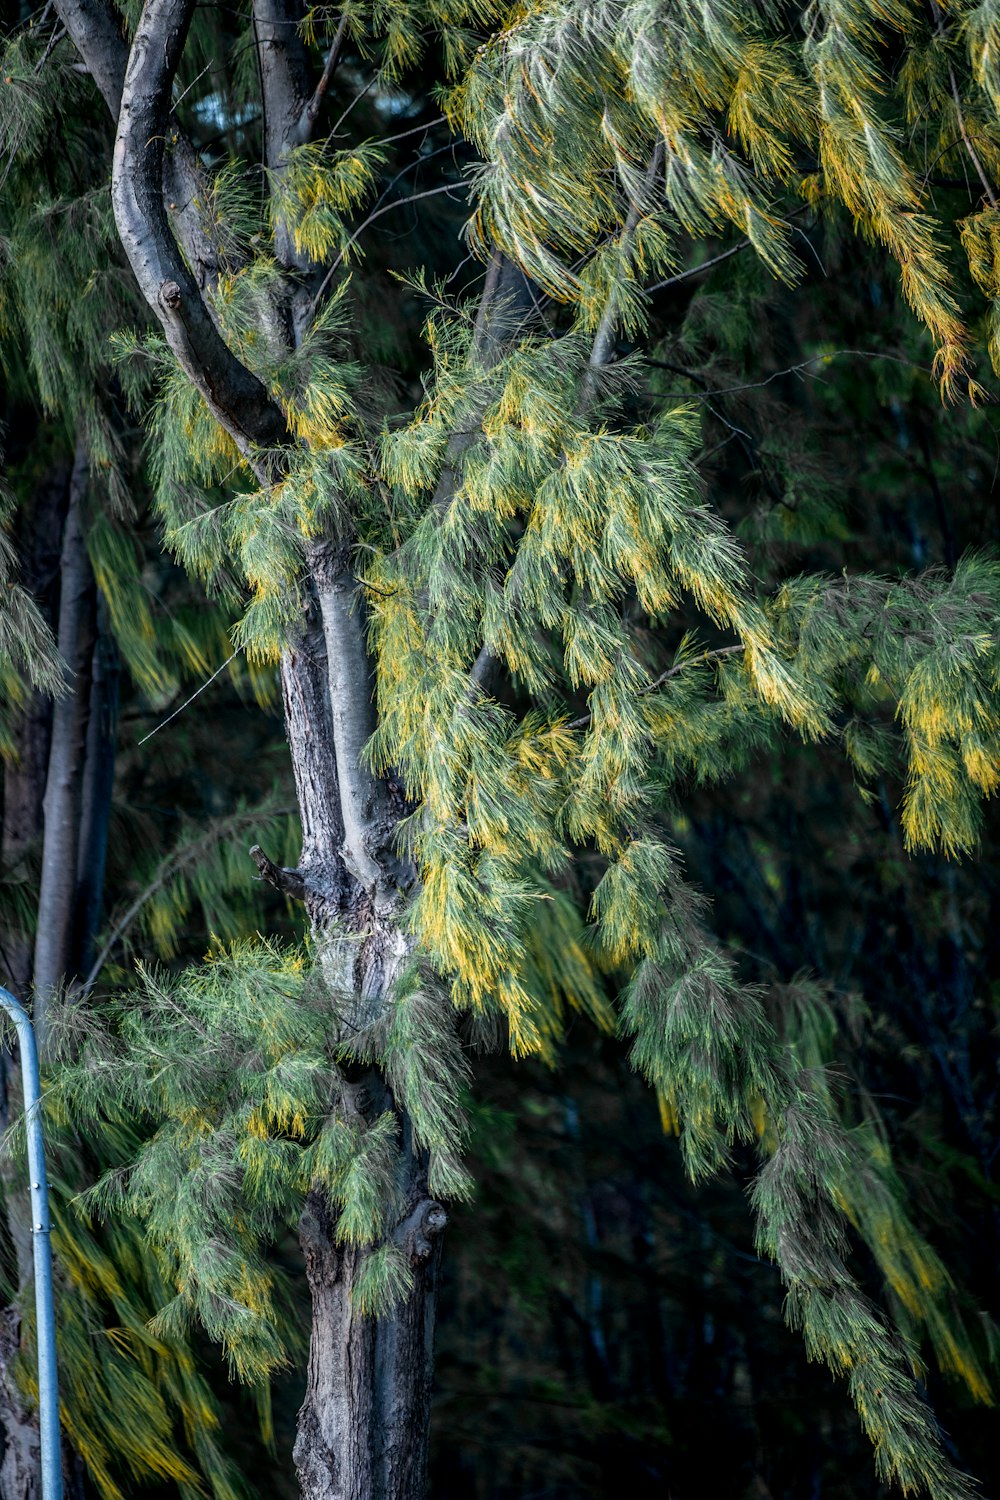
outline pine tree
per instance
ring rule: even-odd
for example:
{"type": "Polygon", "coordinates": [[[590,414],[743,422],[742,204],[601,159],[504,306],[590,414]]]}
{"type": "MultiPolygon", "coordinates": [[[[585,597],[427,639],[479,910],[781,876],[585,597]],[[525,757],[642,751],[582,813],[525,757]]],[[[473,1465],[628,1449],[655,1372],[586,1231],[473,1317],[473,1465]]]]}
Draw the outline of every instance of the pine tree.
{"type": "Polygon", "coordinates": [[[877,1132],[847,1126],[826,1074],[815,1005],[770,1010],[712,934],[708,904],[685,876],[668,828],[692,781],[724,778],[756,751],[795,738],[840,744],[862,783],[899,775],[906,843],[959,856],[975,847],[981,802],[1000,782],[996,640],[1000,571],[992,558],[967,554],[950,570],[893,577],[812,572],[760,589],[745,549],[700,482],[698,401],[670,396],[654,376],[672,291],[728,256],[750,255],[791,286],[816,238],[854,228],[898,274],[907,336],[949,400],[983,400],[993,380],[976,355],[995,359],[997,135],[992,5],[697,3],[349,6],[336,13],[263,0],[229,33],[182,0],[153,0],[125,19],[100,0],[58,0],[59,33],[9,43],[9,125],[46,112],[52,61],[78,53],[118,128],[109,164],[116,231],[158,330],[118,339],[120,380],[148,424],[167,545],[211,589],[246,593],[235,645],[279,670],[304,840],[294,869],[253,850],[261,875],[307,909],[315,976],[297,953],[243,945],[178,978],[148,972],[124,1013],[86,1035],[61,1081],[67,1108],[113,1131],[138,1115],[151,1129],[97,1196],[140,1217],[177,1294],[159,1316],[164,1330],[200,1320],[244,1376],[263,1376],[282,1358],[275,1278],[262,1247],[298,1217],[312,1296],[312,1350],[295,1460],[307,1500],[422,1493],[436,1284],[447,1202],[470,1191],[462,1161],[469,1044],[502,1032],[517,1055],[551,1051],[570,1003],[604,1017],[596,970],[616,988],[618,1022],[695,1179],[719,1172],[735,1148],[756,1150],[758,1248],[777,1262],[809,1354],[846,1377],[883,1477],[944,1500],[968,1494],[917,1391],[911,1331],[924,1324],[981,1395],[986,1377],[944,1312],[946,1276],[911,1224],[877,1132]],[[871,1302],[848,1258],[856,1233],[910,1315],[905,1329],[871,1302]],[[381,235],[412,204],[428,208],[407,239],[381,235]],[[473,269],[449,253],[431,238],[464,229],[473,269]],[[539,959],[539,945],[575,956],[556,978],[539,959]],[[973,202],[949,197],[951,174],[973,173],[973,202]],[[938,171],[946,198],[930,212],[927,185],[938,171]],[[412,323],[424,309],[422,360],[412,323]]]}

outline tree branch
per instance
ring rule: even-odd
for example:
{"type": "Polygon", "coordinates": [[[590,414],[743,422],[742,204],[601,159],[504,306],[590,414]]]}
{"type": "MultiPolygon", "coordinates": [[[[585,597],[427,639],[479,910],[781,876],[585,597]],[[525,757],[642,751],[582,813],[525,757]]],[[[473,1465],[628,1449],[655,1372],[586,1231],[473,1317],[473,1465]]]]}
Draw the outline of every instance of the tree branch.
{"type": "Polygon", "coordinates": [[[737,254],[750,247],[751,242],[745,238],[733,246],[696,266],[687,269],[650,286],[646,290],[650,294],[672,287],[708,271],[737,254]]]}
{"type": "Polygon", "coordinates": [[[112,177],[112,200],[119,234],[142,292],[159,319],[172,351],[218,420],[247,457],[255,448],[272,449],[290,440],[284,416],[263,385],[230,351],[212,320],[200,290],[179,249],[168,219],[163,190],[164,144],[170,125],[170,92],[194,8],[194,0],[147,0],[134,38],[124,82],[112,177]]]}
{"type": "Polygon", "coordinates": [[[310,572],[317,591],[327,651],[330,708],[344,836],[343,861],[356,880],[378,900],[393,901],[414,879],[413,869],[396,854],[393,844],[395,821],[389,806],[385,783],[366,767],[363,751],[376,726],[373,673],[366,649],[363,597],[350,568],[349,547],[328,542],[312,543],[308,550],[310,572]]]}
{"type": "MultiPolygon", "coordinates": [[[[601,371],[610,363],[615,351],[618,320],[618,298],[612,288],[593,340],[590,356],[581,384],[576,410],[578,416],[584,412],[597,394],[601,371]]],[[[646,201],[660,170],[663,158],[663,142],[657,138],[644,178],[641,192],[630,203],[623,226],[620,243],[622,250],[626,249],[646,209],[646,201]]],[[[469,694],[472,698],[477,691],[486,691],[502,664],[487,642],[481,648],[469,674],[469,694]]],[[[484,301],[492,295],[488,278],[484,301]]],[[[471,439],[465,439],[462,451],[469,446],[471,439]]],[[[445,475],[452,475],[451,467],[445,469],[445,475]]],[[[477,334],[481,323],[477,317],[477,334]]],[[[516,555],[511,567],[516,567],[516,555]]]]}
{"type": "MultiPolygon", "coordinates": [[[[581,389],[580,407],[588,405],[596,391],[600,371],[610,363],[615,349],[619,317],[618,298],[612,288],[596,332],[581,389]]],[[[646,210],[645,199],[651,191],[663,161],[663,141],[658,137],[644,178],[642,195],[630,202],[620,240],[620,251],[627,251],[637,227],[646,210]]]]}
{"type": "Polygon", "coordinates": [[[296,900],[305,901],[307,892],[306,880],[302,871],[296,868],[279,867],[270,859],[259,845],[253,845],[248,852],[257,867],[261,878],[278,890],[296,900]]]}
{"type": "MultiPolygon", "coordinates": [[[[111,929],[97,956],[75,994],[75,998],[82,1000],[90,993],[117,944],[127,931],[144,906],[179,870],[194,862],[219,842],[221,835],[220,825],[216,823],[201,837],[186,845],[164,861],[154,878],[138,895],[111,929]]],[[[256,808],[226,820],[223,826],[234,835],[237,831],[255,824],[259,826],[261,819],[261,810],[256,808]]],[[[289,809],[278,808],[268,815],[272,817],[284,815],[289,809]]]]}
{"type": "Polygon", "coordinates": [[[391,1237],[393,1242],[401,1248],[412,1266],[426,1262],[433,1253],[435,1240],[442,1234],[448,1223],[448,1213],[441,1203],[431,1198],[421,1198],[413,1209],[395,1228],[391,1237]]]}
{"type": "Polygon", "coordinates": [[[300,138],[305,141],[310,137],[321,107],[322,102],[335,71],[347,30],[347,16],[345,12],[341,18],[333,40],[329,49],[322,74],[311,97],[306,105],[299,123],[300,138]]]}
{"type": "MultiPolygon", "coordinates": [[[[706,400],[764,388],[777,380],[789,375],[801,375],[816,365],[840,357],[850,356],[875,360],[886,360],[930,376],[932,371],[910,359],[884,351],[849,349],[839,349],[817,355],[793,365],[774,372],[762,380],[724,388],[710,389],[706,388],[699,392],[667,393],[662,399],[706,400]]],[[[670,366],[666,362],[648,358],[645,363],[676,369],[690,379],[697,379],[690,371],[670,366]]]]}
{"type": "MultiPolygon", "coordinates": [[[[309,70],[306,50],[298,31],[298,22],[301,12],[296,0],[254,0],[253,17],[263,105],[264,164],[271,179],[272,192],[285,170],[289,152],[309,137],[303,127],[307,114],[309,91],[309,70]]],[[[280,265],[304,274],[310,270],[309,258],[296,250],[293,234],[280,216],[275,223],[275,254],[280,265]]],[[[301,319],[294,320],[301,334],[301,319]]]]}
{"type": "Polygon", "coordinates": [[[128,57],[128,47],[112,8],[102,0],[56,0],[57,13],[95,82],[113,118],[118,118],[128,57]]]}
{"type": "Polygon", "coordinates": [[[363,232],[374,222],[386,214],[424,199],[446,193],[459,191],[462,185],[458,183],[447,183],[405,196],[372,211],[351,236],[329,268],[312,302],[312,312],[317,308],[333,276],[363,232]]]}
{"type": "MultiPolygon", "coordinates": [[[[114,121],[118,121],[129,50],[113,9],[103,0],[57,0],[56,9],[88,72],[94,79],[114,121]]],[[[164,155],[163,190],[186,258],[200,287],[204,288],[214,282],[219,270],[217,251],[206,231],[200,207],[202,195],[201,175],[193,148],[171,118],[170,135],[172,150],[164,155]]]]}
{"type": "MultiPolygon", "coordinates": [[[[962,106],[961,97],[950,56],[947,62],[951,94],[955,106],[957,123],[962,141],[986,194],[992,209],[997,210],[998,200],[981,160],[969,136],[962,106]]],[[[931,9],[935,19],[936,28],[939,36],[944,38],[945,34],[944,16],[938,0],[931,0],[931,9]]]]}

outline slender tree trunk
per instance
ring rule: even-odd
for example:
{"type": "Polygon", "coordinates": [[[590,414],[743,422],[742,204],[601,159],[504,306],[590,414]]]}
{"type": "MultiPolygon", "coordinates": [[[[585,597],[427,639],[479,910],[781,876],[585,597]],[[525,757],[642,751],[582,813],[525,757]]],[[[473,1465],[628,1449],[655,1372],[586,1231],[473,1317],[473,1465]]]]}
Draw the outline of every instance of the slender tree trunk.
{"type": "Polygon", "coordinates": [[[58,644],[65,663],[67,692],[54,706],[44,805],[44,833],[42,868],[34,958],[35,1025],[43,1033],[49,998],[71,970],[74,944],[82,783],[91,695],[91,676],[96,630],[96,588],[85,544],[84,512],[89,476],[88,456],[80,439],[74,461],[61,557],[58,644]]]}
{"type": "MultiPolygon", "coordinates": [[[[0,1311],[0,1500],[36,1500],[40,1493],[40,1451],[36,1412],[24,1399],[15,1374],[21,1339],[21,1306],[31,1287],[33,1272],[30,1214],[23,1163],[4,1154],[0,1162],[4,1188],[6,1227],[15,1254],[19,1290],[16,1302],[0,1311]]],[[[50,701],[33,693],[16,727],[16,759],[4,767],[2,861],[5,877],[29,884],[32,850],[42,845],[42,884],[46,884],[46,859],[65,857],[60,844],[43,839],[45,797],[51,780],[54,711],[50,701]]],[[[71,541],[72,515],[66,512],[81,489],[79,467],[56,469],[40,487],[20,541],[22,579],[52,621],[56,613],[56,597],[65,600],[68,572],[71,592],[80,573],[79,556],[83,533],[71,541]]],[[[3,935],[4,983],[23,1000],[31,990],[35,946],[28,928],[18,926],[3,935]]],[[[16,1045],[3,1058],[2,1128],[21,1112],[20,1062],[16,1045]]],[[[54,875],[49,864],[49,888],[75,883],[75,867],[58,866],[54,875]]],[[[73,902],[67,902],[59,939],[71,949],[73,902]]],[[[64,1462],[69,1494],[80,1494],[78,1466],[64,1462]]],[[[80,653],[85,684],[89,675],[87,630],[81,632],[80,653]]],[[[79,779],[80,761],[68,766],[71,779],[79,779]]],[[[60,608],[60,647],[66,651],[60,608]]]]}
{"type": "MultiPolygon", "coordinates": [[[[3,834],[0,849],[0,866],[5,884],[23,893],[26,908],[32,888],[33,850],[40,839],[51,726],[51,702],[33,692],[15,727],[15,756],[3,766],[3,834]]],[[[31,981],[33,939],[27,920],[9,924],[0,937],[0,971],[3,983],[22,999],[27,996],[31,981]]]]}
{"type": "MultiPolygon", "coordinates": [[[[42,836],[43,805],[51,734],[52,704],[40,694],[32,693],[15,727],[16,756],[3,766],[2,872],[5,880],[33,894],[33,857],[42,836]]],[[[16,1382],[15,1362],[20,1346],[20,1313],[16,1304],[0,1308],[0,1500],[26,1500],[39,1494],[40,1454],[35,1414],[25,1402],[16,1382]]],[[[59,564],[59,543],[65,510],[68,472],[60,467],[40,486],[30,516],[22,514],[19,541],[22,580],[51,619],[59,564]]],[[[32,1257],[28,1198],[21,1165],[4,1152],[0,1159],[4,1193],[5,1227],[14,1252],[19,1286],[30,1285],[32,1257]]],[[[3,983],[22,999],[28,997],[32,976],[33,940],[28,920],[10,925],[2,936],[3,983]]],[[[6,1129],[21,1107],[20,1062],[16,1042],[2,1059],[2,1129],[6,1129]]]]}
{"type": "MultiPolygon", "coordinates": [[[[34,858],[41,842],[44,798],[51,734],[52,704],[44,695],[33,691],[14,724],[14,756],[0,763],[3,785],[0,867],[4,884],[31,890],[34,858]]],[[[16,517],[16,541],[22,584],[32,595],[53,627],[58,607],[60,551],[67,501],[70,466],[60,463],[39,483],[30,507],[23,508],[16,517]]],[[[32,978],[33,926],[19,923],[4,931],[0,940],[0,978],[22,1001],[28,997],[32,978]]],[[[26,894],[25,906],[34,904],[34,891],[29,902],[26,894]]]]}

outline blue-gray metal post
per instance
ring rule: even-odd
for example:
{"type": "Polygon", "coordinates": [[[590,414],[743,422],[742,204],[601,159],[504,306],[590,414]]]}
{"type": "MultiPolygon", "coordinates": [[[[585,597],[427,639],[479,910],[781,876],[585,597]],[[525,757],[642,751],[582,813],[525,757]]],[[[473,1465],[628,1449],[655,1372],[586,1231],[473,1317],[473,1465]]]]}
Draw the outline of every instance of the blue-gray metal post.
{"type": "Polygon", "coordinates": [[[0,985],[0,1003],[12,1018],[19,1038],[28,1158],[36,1315],[42,1500],[62,1500],[63,1493],[54,1307],[50,1235],[51,1231],[41,1109],[39,1064],[34,1030],[29,1015],[9,991],[0,985]]]}

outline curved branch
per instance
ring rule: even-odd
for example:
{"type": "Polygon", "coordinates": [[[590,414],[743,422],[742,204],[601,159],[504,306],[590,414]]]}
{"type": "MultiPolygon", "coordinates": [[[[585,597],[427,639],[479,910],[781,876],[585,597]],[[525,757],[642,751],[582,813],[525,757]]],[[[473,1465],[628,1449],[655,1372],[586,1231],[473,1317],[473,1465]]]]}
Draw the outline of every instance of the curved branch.
{"type": "Polygon", "coordinates": [[[301,140],[309,137],[318,117],[322,102],[333,76],[347,32],[348,17],[346,11],[341,17],[336,33],[328,51],[322,74],[310,99],[303,113],[299,128],[301,140]]]}
{"type": "MultiPolygon", "coordinates": [[[[129,59],[129,48],[112,7],[103,0],[56,0],[56,10],[82,60],[84,68],[94,80],[115,123],[119,118],[124,81],[129,59]]],[[[201,175],[193,147],[172,122],[170,133],[173,149],[165,156],[163,190],[186,258],[201,288],[213,283],[219,271],[217,250],[206,231],[199,203],[202,196],[201,175]]]]}
{"type": "MultiPolygon", "coordinates": [[[[181,870],[189,865],[198,863],[220,840],[227,831],[233,837],[247,828],[260,825],[262,810],[258,807],[211,825],[207,832],[172,853],[164,860],[153,879],[135,898],[111,928],[99,952],[79,987],[74,989],[74,998],[78,1001],[84,999],[91,991],[115,948],[146,904],[181,870]]],[[[279,807],[268,814],[269,819],[285,815],[292,810],[279,807]]]]}
{"type": "Polygon", "coordinates": [[[163,188],[164,149],[170,126],[170,91],[194,9],[194,0],[147,0],[135,35],[124,79],[112,179],[112,199],[118,231],[144,297],[159,319],[173,353],[216,417],[244,454],[255,448],[274,448],[290,440],[283,414],[259,380],[230,351],[216,327],[192,273],[181,254],[169,222],[163,188]]]}

